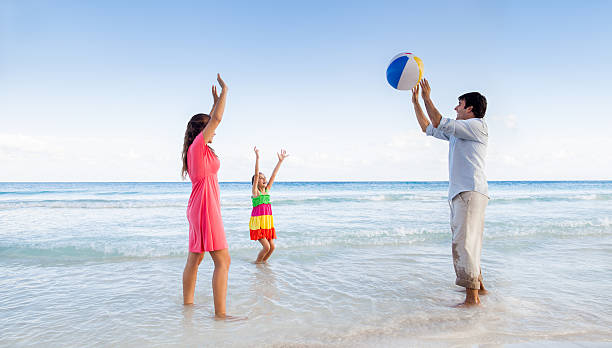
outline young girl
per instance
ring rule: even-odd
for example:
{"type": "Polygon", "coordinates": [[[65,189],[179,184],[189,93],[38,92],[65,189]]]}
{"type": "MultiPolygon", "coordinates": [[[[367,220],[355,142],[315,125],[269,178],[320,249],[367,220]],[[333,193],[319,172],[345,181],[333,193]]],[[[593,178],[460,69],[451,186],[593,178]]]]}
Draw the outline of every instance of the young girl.
{"type": "Polygon", "coordinates": [[[282,162],[287,156],[286,151],[281,149],[281,152],[277,154],[278,158],[278,162],[275,167],[268,183],[263,173],[259,172],[259,151],[255,146],[254,150],[256,155],[255,169],[255,173],[252,179],[252,198],[253,208],[249,224],[250,234],[251,240],[257,240],[261,243],[263,248],[259,253],[255,263],[258,264],[265,263],[271,255],[275,248],[273,240],[277,238],[274,227],[271,207],[270,202],[269,190],[271,187],[282,162]]]}

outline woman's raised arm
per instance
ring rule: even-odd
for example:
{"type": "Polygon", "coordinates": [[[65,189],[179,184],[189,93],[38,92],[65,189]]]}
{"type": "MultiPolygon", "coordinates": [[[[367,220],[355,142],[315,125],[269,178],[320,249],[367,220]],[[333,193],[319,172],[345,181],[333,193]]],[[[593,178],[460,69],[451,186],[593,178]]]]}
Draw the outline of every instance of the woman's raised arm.
{"type": "MultiPolygon", "coordinates": [[[[217,75],[217,80],[221,88],[222,88],[221,93],[216,101],[210,114],[211,118],[206,126],[203,131],[203,137],[206,144],[211,140],[215,133],[215,131],[222,119],[225,107],[228,89],[227,86],[220,76],[220,74],[217,75]]],[[[213,99],[216,93],[216,89],[217,88],[213,87],[213,99]]]]}

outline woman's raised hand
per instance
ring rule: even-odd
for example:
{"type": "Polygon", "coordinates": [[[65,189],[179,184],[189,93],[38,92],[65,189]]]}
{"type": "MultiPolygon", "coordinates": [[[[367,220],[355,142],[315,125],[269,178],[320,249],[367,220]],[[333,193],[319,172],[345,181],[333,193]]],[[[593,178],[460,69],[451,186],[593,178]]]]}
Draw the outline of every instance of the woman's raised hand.
{"type": "Polygon", "coordinates": [[[222,89],[222,91],[227,89],[227,86],[223,79],[221,78],[220,74],[217,74],[217,80],[222,89]]]}
{"type": "Polygon", "coordinates": [[[256,146],[254,147],[254,151],[255,153],[257,158],[259,158],[259,149],[256,148],[256,146]]]}
{"type": "Polygon", "coordinates": [[[219,98],[216,87],[214,84],[212,87],[213,103],[216,103],[217,102],[219,98]]]}
{"type": "Polygon", "coordinates": [[[282,162],[285,158],[289,156],[286,152],[286,150],[281,149],[280,153],[277,153],[278,158],[279,162],[282,162]]]}

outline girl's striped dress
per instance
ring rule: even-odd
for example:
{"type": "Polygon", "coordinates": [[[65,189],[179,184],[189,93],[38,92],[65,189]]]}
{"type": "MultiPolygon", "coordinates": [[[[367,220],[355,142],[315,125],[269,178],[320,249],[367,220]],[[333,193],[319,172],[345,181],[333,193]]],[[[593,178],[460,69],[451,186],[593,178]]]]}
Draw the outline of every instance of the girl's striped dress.
{"type": "Polygon", "coordinates": [[[268,240],[276,238],[270,201],[270,196],[267,191],[265,193],[261,193],[256,197],[252,197],[253,208],[249,224],[250,234],[251,240],[258,240],[263,238],[268,240]]]}

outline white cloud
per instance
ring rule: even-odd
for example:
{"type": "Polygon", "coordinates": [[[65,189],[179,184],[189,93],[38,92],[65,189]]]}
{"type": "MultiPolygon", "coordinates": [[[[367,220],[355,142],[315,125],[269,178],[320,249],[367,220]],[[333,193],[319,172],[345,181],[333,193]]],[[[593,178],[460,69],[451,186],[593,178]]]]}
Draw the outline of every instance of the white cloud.
{"type": "Polygon", "coordinates": [[[517,119],[516,115],[512,114],[509,115],[503,118],[506,128],[513,129],[517,128],[517,119]]]}
{"type": "MultiPolygon", "coordinates": [[[[0,181],[180,181],[180,143],[174,139],[111,136],[83,137],[34,136],[0,133],[0,181]]],[[[286,144],[290,157],[285,161],[278,177],[278,181],[309,180],[447,180],[448,143],[425,135],[419,130],[413,130],[368,136],[367,141],[339,134],[332,142],[297,141],[286,144]]],[[[602,135],[572,135],[518,134],[515,129],[500,130],[502,119],[491,122],[496,129],[490,140],[487,162],[487,174],[490,180],[609,179],[612,172],[612,140],[602,135]]],[[[252,147],[247,140],[226,138],[213,145],[221,158],[221,169],[219,175],[220,181],[247,181],[252,174],[254,163],[252,147]]],[[[261,169],[269,175],[276,164],[277,140],[262,143],[261,169]]]]}
{"type": "Polygon", "coordinates": [[[19,134],[0,134],[0,159],[3,169],[0,173],[0,181],[67,181],[142,180],[177,180],[180,161],[177,154],[173,159],[172,146],[150,139],[119,137],[81,137],[31,136],[19,134]]]}
{"type": "Polygon", "coordinates": [[[491,179],[506,180],[552,180],[556,179],[567,180],[610,179],[612,171],[612,139],[602,136],[595,136],[587,134],[581,135],[561,135],[557,134],[547,137],[538,134],[535,138],[524,138],[514,143],[506,143],[500,142],[490,145],[488,158],[488,174],[491,179]]]}
{"type": "Polygon", "coordinates": [[[6,159],[8,160],[20,158],[36,158],[40,156],[61,156],[61,155],[65,149],[62,145],[56,142],[50,142],[48,137],[37,137],[20,134],[0,134],[0,159],[6,159]]]}

